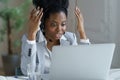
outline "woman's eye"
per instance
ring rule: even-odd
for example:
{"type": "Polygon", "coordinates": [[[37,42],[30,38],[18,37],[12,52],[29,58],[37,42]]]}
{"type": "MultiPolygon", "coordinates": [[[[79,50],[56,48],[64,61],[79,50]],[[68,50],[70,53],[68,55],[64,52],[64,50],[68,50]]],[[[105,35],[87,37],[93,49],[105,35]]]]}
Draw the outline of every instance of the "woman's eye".
{"type": "Polygon", "coordinates": [[[66,23],[64,23],[60,26],[64,26],[62,27],[66,26],[66,23]]]}
{"type": "Polygon", "coordinates": [[[52,26],[54,27],[58,25],[55,23],[51,23],[51,27],[52,26]]]}

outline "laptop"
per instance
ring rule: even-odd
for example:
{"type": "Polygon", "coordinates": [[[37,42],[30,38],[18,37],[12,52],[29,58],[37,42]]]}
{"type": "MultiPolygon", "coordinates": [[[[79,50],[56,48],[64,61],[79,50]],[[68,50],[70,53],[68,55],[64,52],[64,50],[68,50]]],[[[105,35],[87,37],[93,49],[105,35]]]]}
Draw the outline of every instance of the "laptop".
{"type": "Polygon", "coordinates": [[[104,44],[96,44],[84,45],[68,46],[54,46],[52,50],[52,61],[50,69],[49,79],[52,80],[107,80],[108,78],[109,71],[111,66],[112,59],[115,47],[115,44],[113,43],[108,43],[104,44]]]}

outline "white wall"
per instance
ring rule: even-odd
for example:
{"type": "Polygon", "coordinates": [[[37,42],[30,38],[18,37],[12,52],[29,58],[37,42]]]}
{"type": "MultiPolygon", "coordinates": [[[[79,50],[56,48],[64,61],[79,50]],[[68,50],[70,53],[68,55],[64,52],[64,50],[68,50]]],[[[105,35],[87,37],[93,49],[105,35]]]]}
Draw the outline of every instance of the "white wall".
{"type": "Polygon", "coordinates": [[[117,9],[116,10],[117,14],[115,15],[117,15],[116,20],[117,25],[115,26],[117,26],[116,31],[116,39],[117,41],[116,40],[117,46],[117,51],[115,51],[119,54],[116,55],[117,62],[115,63],[118,64],[119,68],[120,66],[120,34],[119,36],[120,32],[120,0],[116,0],[117,2],[117,9]]]}
{"type": "MultiPolygon", "coordinates": [[[[120,26],[119,28],[120,22],[119,23],[120,19],[120,15],[119,17],[120,12],[119,7],[120,9],[120,0],[78,0],[78,5],[81,10],[82,13],[84,17],[85,25],[85,29],[88,37],[92,43],[116,43],[116,47],[114,56],[112,64],[112,68],[116,68],[119,67],[120,69],[120,60],[119,62],[120,58],[120,35],[119,37],[120,31],[119,32],[120,28],[120,26]]],[[[70,3],[70,7],[74,8],[75,0],[69,0],[71,1],[70,3]],[[71,4],[72,1],[72,6],[71,4]]],[[[71,24],[75,26],[75,21],[71,20],[69,21],[72,22],[72,21],[74,22],[69,24],[71,25],[71,24]]],[[[69,30],[73,29],[74,33],[75,31],[76,30],[72,28],[69,28],[69,30]]],[[[71,13],[70,16],[71,18],[71,13]]],[[[74,17],[73,19],[75,19],[74,17]]]]}

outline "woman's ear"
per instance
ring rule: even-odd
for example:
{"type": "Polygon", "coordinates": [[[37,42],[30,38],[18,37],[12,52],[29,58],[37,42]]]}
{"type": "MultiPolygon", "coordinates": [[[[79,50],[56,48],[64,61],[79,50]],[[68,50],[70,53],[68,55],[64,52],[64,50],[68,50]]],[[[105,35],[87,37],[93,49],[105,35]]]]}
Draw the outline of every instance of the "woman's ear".
{"type": "Polygon", "coordinates": [[[44,26],[43,21],[40,26],[41,31],[44,32],[44,26]]]}

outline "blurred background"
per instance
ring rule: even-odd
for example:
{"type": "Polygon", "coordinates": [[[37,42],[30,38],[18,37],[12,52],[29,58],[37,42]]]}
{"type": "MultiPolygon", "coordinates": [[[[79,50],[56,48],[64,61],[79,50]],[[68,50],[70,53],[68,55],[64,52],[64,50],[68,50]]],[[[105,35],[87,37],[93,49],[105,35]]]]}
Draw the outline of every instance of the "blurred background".
{"type": "Polygon", "coordinates": [[[20,62],[20,58],[21,42],[21,38],[23,34],[26,30],[26,25],[29,15],[30,10],[32,5],[31,6],[32,2],[31,0],[0,0],[0,74],[7,75],[13,75],[15,74],[15,70],[18,66],[19,67],[20,62]]]}
{"type": "MultiPolygon", "coordinates": [[[[120,68],[120,36],[119,38],[120,30],[119,24],[120,26],[120,15],[119,17],[120,12],[119,10],[120,4],[120,0],[77,0],[77,4],[76,4],[76,0],[68,0],[70,1],[70,5],[68,11],[69,11],[68,22],[68,28],[67,26],[68,31],[74,32],[77,34],[78,40],[79,42],[79,37],[77,32],[76,31],[76,19],[74,13],[75,6],[77,5],[80,9],[82,14],[83,14],[84,20],[85,28],[87,35],[90,40],[92,44],[97,43],[115,43],[116,45],[116,47],[112,63],[111,68],[120,68]]],[[[17,67],[19,67],[20,61],[21,43],[21,41],[20,41],[23,34],[25,33],[27,25],[26,27],[26,25],[30,11],[33,9],[32,0],[0,0],[0,75],[7,75],[14,74],[16,66],[17,67]],[[10,72],[12,73],[8,73],[8,71],[10,72]]]]}

